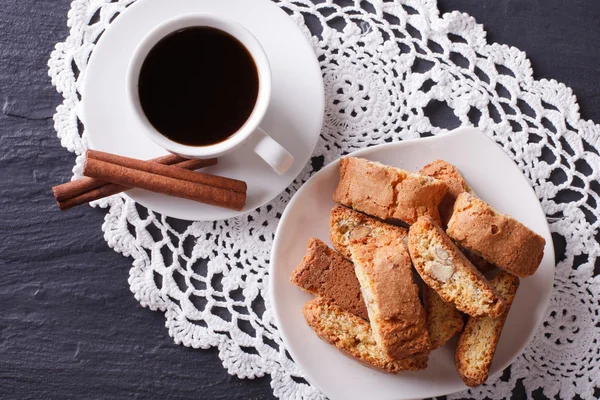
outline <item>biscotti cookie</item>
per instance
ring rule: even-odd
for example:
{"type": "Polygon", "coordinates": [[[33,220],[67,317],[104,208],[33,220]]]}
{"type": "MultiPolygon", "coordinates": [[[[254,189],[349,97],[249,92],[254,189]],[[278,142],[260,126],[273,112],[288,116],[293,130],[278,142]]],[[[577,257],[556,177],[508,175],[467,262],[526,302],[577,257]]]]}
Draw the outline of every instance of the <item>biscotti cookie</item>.
{"type": "Polygon", "coordinates": [[[460,313],[452,303],[444,302],[435,291],[426,285],[423,285],[423,296],[427,325],[428,330],[432,347],[432,350],[442,346],[457,333],[460,332],[464,324],[463,319],[460,313]]]}
{"type": "Polygon", "coordinates": [[[423,175],[388,166],[361,158],[345,157],[340,160],[340,180],[333,196],[333,200],[354,209],[382,219],[397,219],[410,224],[414,223],[420,215],[428,215],[439,222],[439,214],[438,207],[448,188],[443,182],[423,175]]]}
{"type": "Polygon", "coordinates": [[[460,193],[467,192],[475,194],[455,166],[443,160],[436,160],[421,169],[419,173],[439,180],[445,183],[448,187],[448,191],[442,200],[439,206],[440,219],[444,228],[446,226],[452,215],[454,203],[457,197],[460,193]]]}
{"type": "Polygon", "coordinates": [[[444,301],[454,303],[457,309],[472,316],[478,316],[487,315],[491,317],[498,317],[504,310],[505,306],[503,300],[491,286],[484,276],[473,266],[452,241],[430,217],[420,217],[416,223],[412,225],[409,231],[408,245],[413,264],[415,268],[425,283],[437,292],[444,301]]]}
{"type": "Polygon", "coordinates": [[[505,272],[501,272],[489,282],[502,295],[506,303],[506,310],[502,315],[495,319],[487,317],[470,317],[459,339],[455,355],[455,363],[458,372],[465,384],[471,387],[481,385],[487,379],[489,371],[500,336],[509,311],[519,285],[519,278],[505,272]]]}
{"type": "Polygon", "coordinates": [[[397,235],[384,235],[374,238],[351,238],[349,246],[356,273],[366,305],[372,330],[376,341],[390,359],[402,359],[415,354],[429,351],[431,346],[427,329],[424,309],[420,301],[418,288],[414,281],[411,260],[405,245],[397,235]]]}
{"type": "Polygon", "coordinates": [[[303,313],[308,324],[320,338],[336,347],[337,349],[371,367],[390,373],[396,373],[402,371],[416,371],[426,369],[428,356],[421,356],[411,357],[400,360],[391,360],[383,353],[381,348],[377,345],[368,322],[344,310],[329,300],[321,298],[315,298],[304,305],[303,313]]]}
{"type": "Polygon", "coordinates": [[[366,239],[373,240],[381,236],[395,236],[402,240],[406,240],[408,234],[408,230],[404,228],[384,223],[376,219],[355,211],[343,206],[337,205],[332,208],[330,215],[330,238],[334,248],[346,258],[351,259],[351,255],[348,245],[351,239],[366,239]]]}
{"type": "Polygon", "coordinates": [[[305,255],[300,264],[296,267],[291,276],[290,281],[301,289],[310,294],[330,299],[342,309],[368,321],[368,316],[365,304],[360,291],[360,286],[354,271],[354,265],[348,260],[320,240],[312,237],[308,242],[305,255]]]}
{"type": "Polygon", "coordinates": [[[535,273],[543,258],[545,239],[511,217],[498,212],[482,200],[468,193],[461,193],[456,200],[453,214],[448,224],[447,234],[459,245],[482,257],[500,268],[520,277],[526,277],[535,273]]]}

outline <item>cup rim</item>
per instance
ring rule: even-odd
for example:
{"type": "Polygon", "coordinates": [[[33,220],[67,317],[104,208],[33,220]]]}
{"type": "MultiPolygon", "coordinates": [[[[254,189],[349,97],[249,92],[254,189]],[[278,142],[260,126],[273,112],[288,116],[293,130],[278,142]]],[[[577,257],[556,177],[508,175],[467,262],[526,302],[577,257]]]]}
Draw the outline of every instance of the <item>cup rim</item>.
{"type": "Polygon", "coordinates": [[[145,35],[136,47],[130,59],[126,76],[126,89],[128,98],[133,107],[135,113],[142,124],[144,133],[157,144],[170,152],[189,158],[204,158],[220,156],[245,142],[259,126],[268,108],[271,94],[271,68],[265,52],[257,38],[246,28],[237,21],[209,13],[187,13],[169,19],[156,26],[145,35]],[[155,45],[166,36],[181,29],[195,26],[207,26],[222,30],[239,40],[253,58],[257,70],[259,81],[258,93],[254,107],[250,115],[246,121],[240,128],[224,141],[206,146],[192,146],[179,143],[168,138],[158,131],[150,122],[142,109],[138,90],[140,70],[148,54],[155,45]]]}

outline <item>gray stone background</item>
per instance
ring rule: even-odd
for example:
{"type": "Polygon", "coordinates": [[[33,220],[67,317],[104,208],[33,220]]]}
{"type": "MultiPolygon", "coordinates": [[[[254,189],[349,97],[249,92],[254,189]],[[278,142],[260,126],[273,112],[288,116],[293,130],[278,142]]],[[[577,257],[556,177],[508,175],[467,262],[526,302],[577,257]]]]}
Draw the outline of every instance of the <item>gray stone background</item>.
{"type": "MultiPolygon", "coordinates": [[[[165,329],[163,315],[141,307],[130,293],[127,282],[130,260],[110,250],[102,237],[103,211],[85,206],[61,214],[55,205],[50,190],[51,186],[70,179],[74,156],[61,147],[53,128],[52,115],[61,98],[50,84],[46,62],[55,44],[67,37],[66,17],[70,5],[68,0],[0,0],[0,98],[3,102],[0,117],[0,296],[0,399],[107,399],[134,398],[203,399],[273,399],[268,377],[254,380],[240,380],[227,374],[220,364],[216,350],[195,350],[175,345],[165,329]]],[[[456,10],[467,12],[486,27],[489,41],[511,45],[528,52],[537,78],[553,78],[572,87],[579,100],[582,117],[600,122],[600,3],[596,1],[468,0],[440,0],[441,12],[456,10]]],[[[517,386],[514,398],[524,398],[523,389],[517,386]]],[[[557,243],[557,253],[563,251],[557,243]]]]}

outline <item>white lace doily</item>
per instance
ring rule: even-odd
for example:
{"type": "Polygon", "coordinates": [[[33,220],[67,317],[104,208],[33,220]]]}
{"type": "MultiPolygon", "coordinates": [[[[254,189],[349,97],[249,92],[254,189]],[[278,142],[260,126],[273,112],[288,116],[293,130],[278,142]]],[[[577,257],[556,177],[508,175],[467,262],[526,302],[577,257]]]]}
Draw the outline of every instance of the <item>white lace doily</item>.
{"type": "MultiPolygon", "coordinates": [[[[237,219],[203,223],[185,223],[160,216],[119,195],[97,202],[108,211],[102,228],[109,246],[133,260],[129,281],[132,292],[142,305],[165,313],[167,329],[176,342],[197,348],[218,347],[220,358],[228,372],[244,379],[270,374],[275,395],[281,398],[314,399],[323,395],[304,381],[302,373],[286,353],[274,322],[266,287],[269,254],[277,222],[288,200],[301,185],[322,166],[351,151],[373,144],[437,134],[461,124],[477,126],[500,144],[530,180],[548,217],[558,253],[555,288],[546,319],[530,346],[498,380],[451,397],[508,399],[519,380],[529,396],[540,387],[546,396],[592,398],[600,375],[599,280],[594,271],[600,269],[600,156],[600,126],[580,119],[577,102],[570,89],[557,81],[533,80],[531,65],[523,52],[513,47],[487,43],[485,30],[471,16],[456,12],[440,15],[434,1],[336,1],[282,0],[278,3],[309,37],[321,65],[326,89],[326,119],[313,158],[295,182],[273,202],[237,219]],[[445,113],[444,125],[439,123],[439,113],[445,113]]],[[[79,155],[74,171],[79,176],[87,136],[76,112],[87,61],[100,34],[133,0],[75,0],[69,15],[70,37],[56,46],[49,63],[52,82],[65,99],[55,115],[55,127],[64,147],[79,155]]]]}

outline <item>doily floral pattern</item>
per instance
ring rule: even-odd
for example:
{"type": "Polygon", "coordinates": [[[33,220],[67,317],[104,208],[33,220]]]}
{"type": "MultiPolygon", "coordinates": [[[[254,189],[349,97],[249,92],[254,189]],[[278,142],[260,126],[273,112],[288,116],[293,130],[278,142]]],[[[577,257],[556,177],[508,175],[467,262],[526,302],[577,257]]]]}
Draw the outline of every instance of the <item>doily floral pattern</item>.
{"type": "MultiPolygon", "coordinates": [[[[246,379],[270,374],[275,395],[281,398],[318,399],[324,396],[302,379],[302,374],[285,350],[274,323],[267,291],[269,253],[278,219],[291,196],[318,168],[353,150],[380,143],[439,134],[459,125],[477,126],[496,141],[519,166],[536,191],[549,220],[557,251],[555,288],[546,319],[530,346],[498,380],[450,397],[507,399],[520,381],[529,395],[541,388],[546,396],[594,398],[600,374],[599,284],[597,274],[600,267],[600,126],[580,119],[577,102],[570,89],[555,81],[533,80],[530,61],[519,49],[487,43],[485,31],[472,17],[456,12],[440,15],[434,1],[327,0],[314,3],[308,0],[281,0],[277,2],[307,35],[321,64],[326,90],[326,115],[322,133],[312,159],[295,182],[275,200],[245,216],[227,221],[186,223],[158,215],[119,195],[95,203],[108,211],[102,228],[109,246],[133,260],[129,282],[136,299],[144,306],[164,312],[169,333],[177,343],[197,348],[218,347],[221,360],[228,372],[246,379]],[[446,116],[440,124],[439,114],[446,116]]],[[[80,92],[88,58],[103,31],[133,0],[74,0],[69,16],[70,37],[58,44],[49,61],[51,81],[65,98],[55,116],[55,127],[64,147],[79,155],[73,174],[79,176],[87,141],[85,129],[78,117],[78,104],[84,94],[80,92]]]]}

